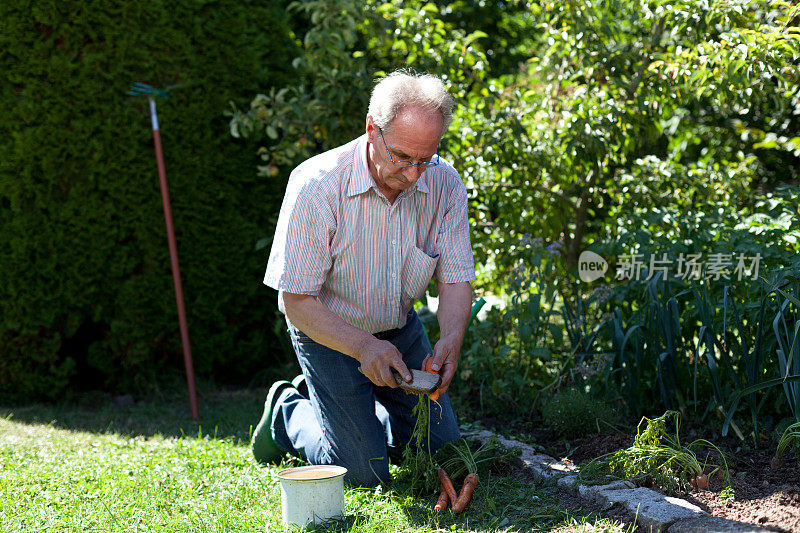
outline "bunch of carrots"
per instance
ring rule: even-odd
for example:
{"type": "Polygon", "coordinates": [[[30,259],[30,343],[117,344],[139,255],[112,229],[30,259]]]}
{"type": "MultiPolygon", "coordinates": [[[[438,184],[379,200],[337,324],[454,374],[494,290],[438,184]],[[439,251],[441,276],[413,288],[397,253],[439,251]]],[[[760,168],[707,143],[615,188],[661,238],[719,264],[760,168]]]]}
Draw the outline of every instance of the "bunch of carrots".
{"type": "Polygon", "coordinates": [[[455,491],[453,484],[444,469],[438,468],[437,472],[442,488],[440,495],[436,504],[433,509],[437,511],[442,511],[447,509],[449,503],[453,512],[458,514],[464,511],[472,496],[475,488],[478,486],[478,478],[476,473],[468,473],[465,478],[464,483],[457,497],[455,491]]]}
{"type": "MultiPolygon", "coordinates": [[[[441,493],[433,509],[437,511],[447,510],[448,504],[454,513],[462,513],[472,497],[474,490],[478,486],[477,465],[468,445],[464,441],[463,446],[453,446],[459,458],[467,468],[468,472],[460,492],[457,496],[454,486],[446,471],[442,467],[436,468],[441,487],[441,493]]],[[[433,357],[426,358],[423,368],[429,372],[436,372],[431,368],[433,357]]],[[[439,398],[438,391],[429,394],[430,400],[435,401],[439,398]]]]}

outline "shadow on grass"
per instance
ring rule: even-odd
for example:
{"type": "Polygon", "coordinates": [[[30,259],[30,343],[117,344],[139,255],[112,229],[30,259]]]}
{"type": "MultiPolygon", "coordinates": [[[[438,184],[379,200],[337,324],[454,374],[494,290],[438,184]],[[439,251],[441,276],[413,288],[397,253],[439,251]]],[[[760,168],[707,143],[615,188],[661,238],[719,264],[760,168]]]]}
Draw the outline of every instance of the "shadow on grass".
{"type": "Polygon", "coordinates": [[[174,436],[228,438],[248,443],[252,430],[261,418],[266,391],[262,389],[223,389],[198,385],[198,402],[199,420],[191,419],[188,395],[185,391],[155,394],[148,398],[134,398],[130,396],[113,397],[107,393],[90,392],[77,395],[71,400],[55,404],[38,403],[12,407],[0,406],[0,418],[6,418],[16,422],[34,425],[49,425],[56,428],[96,433],[110,433],[128,436],[174,436]]]}

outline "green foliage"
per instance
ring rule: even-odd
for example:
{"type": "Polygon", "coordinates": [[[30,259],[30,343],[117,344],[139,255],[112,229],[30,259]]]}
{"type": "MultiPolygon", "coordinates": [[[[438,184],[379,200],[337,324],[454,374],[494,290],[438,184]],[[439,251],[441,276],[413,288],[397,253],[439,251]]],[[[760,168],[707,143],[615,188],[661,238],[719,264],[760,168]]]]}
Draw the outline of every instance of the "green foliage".
{"type": "Polygon", "coordinates": [[[485,51],[487,59],[486,66],[489,78],[497,78],[507,75],[513,76],[518,73],[520,64],[525,62],[540,43],[537,38],[539,31],[536,27],[535,15],[539,10],[539,6],[523,0],[435,0],[434,4],[438,5],[441,20],[467,34],[479,31],[486,35],[481,41],[481,48],[485,51]]]}
{"type": "MultiPolygon", "coordinates": [[[[645,258],[667,256],[674,261],[682,254],[700,254],[707,257],[712,254],[730,255],[735,265],[739,256],[754,257],[760,255],[758,274],[773,272],[793,264],[800,248],[797,241],[800,234],[800,209],[796,201],[800,189],[793,185],[782,185],[763,195],[748,195],[757,198],[750,206],[737,204],[734,200],[711,202],[699,208],[679,205],[665,206],[648,205],[644,210],[632,212],[619,220],[615,235],[604,250],[609,254],[640,254],[645,258]]],[[[730,279],[739,281],[750,276],[730,272],[730,279]]],[[[723,183],[725,175],[735,177],[735,173],[726,171],[718,178],[723,183]]],[[[640,175],[636,179],[641,182],[646,176],[640,175]]]]}
{"type": "Polygon", "coordinates": [[[367,71],[365,58],[355,56],[352,50],[361,37],[357,29],[361,16],[358,4],[350,0],[319,0],[308,2],[292,2],[287,9],[308,15],[310,25],[302,39],[303,47],[291,62],[296,80],[282,85],[277,83],[266,93],[257,94],[246,112],[239,110],[237,102],[232,102],[230,130],[235,138],[246,138],[262,144],[258,152],[264,164],[257,168],[262,176],[276,176],[313,154],[337,146],[358,135],[363,127],[364,118],[372,83],[371,73],[367,71]]]}
{"type": "Polygon", "coordinates": [[[598,472],[606,471],[611,474],[635,480],[639,483],[651,481],[667,492],[674,492],[688,481],[697,486],[699,476],[716,474],[720,470],[729,493],[733,488],[725,456],[716,446],[704,439],[698,439],[685,446],[680,443],[680,413],[676,411],[668,411],[661,416],[654,419],[643,418],[639,424],[633,446],[596,459],[581,469],[580,475],[596,476],[598,472]],[[699,460],[697,453],[704,448],[716,453],[721,465],[699,460]],[[667,430],[667,423],[671,418],[675,423],[674,433],[667,430]],[[644,430],[641,426],[646,423],[644,430]]]}
{"type": "Polygon", "coordinates": [[[288,9],[304,13],[311,22],[303,38],[304,51],[292,61],[298,81],[256,96],[246,112],[234,105],[229,113],[232,136],[251,139],[262,144],[258,152],[264,163],[258,168],[262,175],[285,178],[292,167],[313,154],[342,144],[363,133],[365,116],[374,79],[396,68],[408,68],[443,76],[459,103],[464,103],[467,95],[484,76],[485,58],[476,41],[486,36],[481,32],[466,34],[443,21],[435,4],[416,1],[383,2],[370,0],[364,4],[350,0],[319,1],[291,3],[288,9]]]}
{"type": "Polygon", "coordinates": [[[540,242],[529,239],[517,246],[509,246],[509,251],[518,257],[517,268],[509,279],[507,287],[509,302],[504,311],[490,310],[485,321],[474,321],[465,337],[459,367],[459,380],[453,384],[464,402],[476,404],[481,411],[502,411],[510,406],[516,411],[528,414],[532,411],[535,397],[539,389],[548,383],[554,350],[565,350],[562,329],[556,322],[560,315],[554,308],[558,288],[554,265],[555,255],[542,247],[540,242]]]}
{"type": "Polygon", "coordinates": [[[558,273],[563,270],[558,242],[543,247],[541,239],[524,236],[519,243],[508,243],[508,254],[516,259],[515,267],[506,280],[505,309],[490,309],[484,320],[474,322],[465,336],[459,368],[459,379],[452,384],[460,400],[471,405],[471,409],[494,416],[531,416],[542,393],[563,385],[585,387],[603,385],[608,355],[598,343],[606,321],[604,308],[608,292],[604,286],[584,294],[579,284],[570,283],[558,273]]]}
{"type": "Polygon", "coordinates": [[[505,309],[491,309],[484,320],[473,323],[465,336],[459,368],[459,380],[453,384],[461,400],[472,405],[478,412],[530,417],[542,392],[566,385],[584,387],[603,385],[609,353],[597,343],[606,324],[605,310],[608,288],[601,286],[596,290],[584,292],[581,286],[560,275],[563,270],[559,241],[544,247],[541,239],[524,235],[518,243],[507,243],[507,256],[515,258],[515,267],[505,281],[505,309]]]}
{"type": "Polygon", "coordinates": [[[751,215],[750,192],[754,185],[792,180],[797,155],[784,143],[759,144],[747,131],[761,125],[780,139],[791,139],[799,133],[796,115],[798,33],[783,2],[764,2],[743,7],[737,2],[714,2],[710,7],[693,2],[565,2],[547,5],[539,17],[549,46],[532,59],[524,80],[492,80],[486,89],[493,99],[489,106],[472,105],[468,116],[461,116],[457,161],[473,191],[473,219],[481,262],[492,263],[498,274],[487,282],[501,281],[514,265],[507,258],[505,243],[514,242],[527,232],[549,241],[562,240],[568,266],[573,266],[585,242],[615,241],[620,231],[642,228],[638,222],[657,209],[673,214],[673,222],[690,231],[697,227],[694,220],[723,208],[741,217],[751,215]],[[777,159],[789,173],[778,174],[773,164],[777,159]]]}
{"type": "Polygon", "coordinates": [[[600,433],[619,421],[620,413],[602,397],[593,396],[576,388],[566,388],[543,398],[541,404],[541,410],[543,421],[557,435],[568,439],[600,433]]]}
{"type": "Polygon", "coordinates": [[[84,386],[119,390],[150,386],[164,369],[181,369],[180,341],[147,103],[124,95],[135,80],[165,88],[177,85],[170,99],[157,102],[196,372],[225,379],[247,379],[270,362],[268,323],[273,319],[258,280],[263,276],[263,252],[254,252],[255,243],[266,232],[279,205],[281,192],[271,183],[255,178],[254,146],[230,141],[222,111],[230,100],[240,101],[260,88],[286,83],[288,58],[295,48],[280,3],[222,1],[214,2],[118,2],[87,6],[80,1],[2,3],[0,14],[4,30],[0,34],[0,121],[5,134],[0,144],[0,227],[4,236],[0,248],[0,390],[2,401],[40,396],[59,398],[74,377],[84,386]]]}

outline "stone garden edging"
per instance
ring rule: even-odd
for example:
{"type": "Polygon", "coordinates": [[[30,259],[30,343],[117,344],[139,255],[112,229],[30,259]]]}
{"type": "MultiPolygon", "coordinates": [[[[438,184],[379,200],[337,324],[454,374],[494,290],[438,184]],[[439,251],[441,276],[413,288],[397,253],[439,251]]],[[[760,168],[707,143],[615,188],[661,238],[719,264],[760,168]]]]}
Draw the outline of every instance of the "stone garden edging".
{"type": "Polygon", "coordinates": [[[517,448],[522,451],[518,458],[524,467],[537,480],[547,480],[555,478],[558,487],[571,492],[586,502],[606,508],[619,503],[638,525],[656,532],[677,533],[721,533],[734,532],[738,533],[765,532],[770,530],[754,525],[711,516],[698,507],[682,499],[669,497],[647,488],[639,487],[628,481],[616,481],[610,484],[594,486],[579,484],[577,475],[572,473],[574,467],[534,450],[531,446],[519,441],[508,439],[487,430],[471,430],[462,432],[462,436],[477,439],[484,443],[493,437],[503,446],[509,449],[517,448]]]}

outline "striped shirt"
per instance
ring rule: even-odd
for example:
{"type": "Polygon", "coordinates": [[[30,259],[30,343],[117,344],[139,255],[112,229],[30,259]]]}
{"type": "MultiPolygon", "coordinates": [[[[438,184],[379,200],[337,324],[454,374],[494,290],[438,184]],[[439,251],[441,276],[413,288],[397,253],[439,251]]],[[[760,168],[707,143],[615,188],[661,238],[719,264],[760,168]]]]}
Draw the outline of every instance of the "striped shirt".
{"type": "Polygon", "coordinates": [[[321,302],[348,323],[372,333],[402,327],[415,300],[423,296],[432,276],[444,284],[475,280],[475,272],[469,233],[466,190],[455,168],[441,158],[437,166],[427,168],[414,185],[403,191],[392,205],[377,189],[368,169],[367,154],[367,136],[363,135],[347,144],[311,158],[300,165],[291,173],[278,221],[264,280],[265,284],[279,291],[279,309],[285,313],[282,292],[317,296],[321,302]]]}

